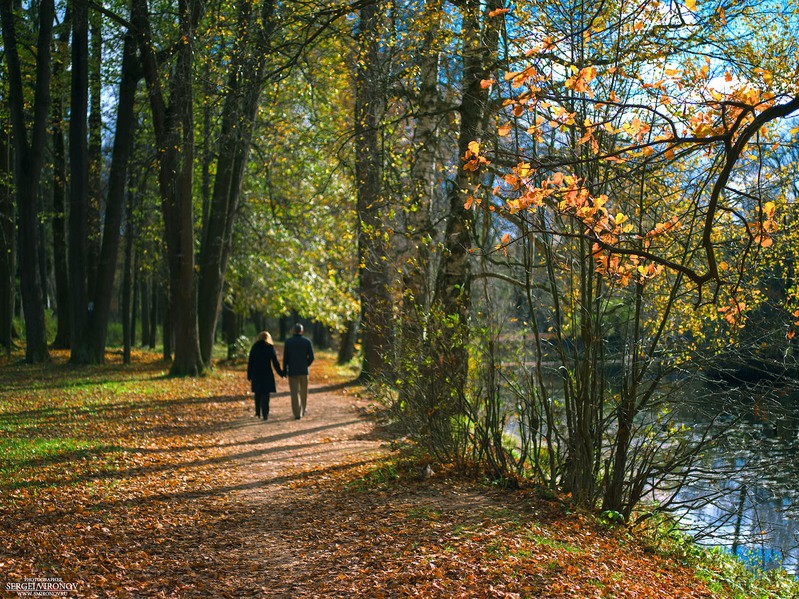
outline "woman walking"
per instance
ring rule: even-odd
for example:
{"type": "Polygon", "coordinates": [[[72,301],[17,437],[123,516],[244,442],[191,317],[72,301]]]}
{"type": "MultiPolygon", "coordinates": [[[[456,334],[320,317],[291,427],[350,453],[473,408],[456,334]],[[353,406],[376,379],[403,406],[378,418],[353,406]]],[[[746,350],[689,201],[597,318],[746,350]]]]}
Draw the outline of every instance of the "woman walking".
{"type": "Polygon", "coordinates": [[[282,377],[284,374],[280,367],[274,347],[271,335],[266,331],[262,331],[258,336],[249,353],[247,377],[251,384],[251,389],[254,393],[255,409],[255,416],[267,421],[269,412],[270,394],[276,392],[276,386],[274,374],[272,368],[282,377]]]}

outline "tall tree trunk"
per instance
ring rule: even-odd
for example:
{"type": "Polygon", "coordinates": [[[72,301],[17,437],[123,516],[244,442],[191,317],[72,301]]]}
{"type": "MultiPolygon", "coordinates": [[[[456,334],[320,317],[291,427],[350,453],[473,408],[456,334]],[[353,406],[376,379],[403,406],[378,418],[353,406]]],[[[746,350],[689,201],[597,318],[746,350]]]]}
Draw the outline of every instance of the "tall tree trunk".
{"type": "Polygon", "coordinates": [[[127,220],[125,228],[125,248],[122,287],[122,299],[121,304],[123,336],[123,363],[127,364],[131,363],[131,350],[134,342],[133,335],[134,322],[133,315],[132,289],[133,285],[134,252],[133,239],[134,232],[132,219],[134,198],[133,193],[128,193],[127,220]]]}
{"type": "MultiPolygon", "coordinates": [[[[215,148],[215,144],[213,140],[213,102],[207,101],[203,103],[202,115],[201,178],[200,186],[202,201],[202,213],[201,217],[203,223],[208,222],[210,212],[212,181],[211,169],[212,169],[215,148]]],[[[206,78],[203,84],[202,94],[207,98],[212,97],[213,89],[214,85],[211,78],[206,78]]]]}
{"type": "MultiPolygon", "coordinates": [[[[471,284],[470,250],[472,241],[473,213],[465,207],[468,198],[478,186],[478,174],[461,160],[454,182],[449,188],[449,211],[440,266],[437,275],[432,306],[431,339],[432,359],[428,361],[428,382],[436,391],[430,394],[432,402],[429,412],[433,415],[440,434],[448,436],[452,416],[465,412],[461,401],[465,396],[468,374],[468,344],[470,332],[471,284]]],[[[488,17],[488,13],[503,6],[504,0],[490,0],[484,5],[478,0],[468,0],[462,4],[463,34],[463,66],[462,97],[460,107],[459,158],[464,159],[471,143],[482,138],[487,91],[481,85],[481,81],[489,77],[489,68],[495,63],[499,34],[499,19],[488,17]]]]}
{"type": "Polygon", "coordinates": [[[419,356],[424,354],[425,337],[424,332],[432,298],[433,285],[430,279],[434,268],[432,246],[435,241],[436,232],[431,220],[432,203],[440,177],[438,165],[438,134],[440,101],[438,93],[439,73],[439,52],[437,46],[442,12],[440,0],[431,0],[425,3],[425,12],[419,23],[424,27],[421,43],[416,54],[420,70],[420,82],[415,112],[412,162],[410,166],[411,195],[409,204],[404,207],[404,245],[401,249],[402,291],[398,340],[398,355],[399,404],[414,413],[412,419],[419,421],[419,412],[427,412],[428,385],[421,378],[419,356]]]}
{"type": "MultiPolygon", "coordinates": [[[[52,101],[52,139],[53,181],[52,185],[53,211],[52,228],[53,258],[56,289],[57,326],[56,335],[51,347],[59,349],[68,349],[71,345],[70,325],[71,321],[69,281],[67,255],[66,219],[67,166],[64,138],[64,115],[61,83],[65,74],[64,52],[60,49],[53,59],[53,78],[55,82],[56,94],[52,101]]],[[[68,30],[66,28],[62,39],[64,48],[68,39],[68,30]]]]}
{"type": "Polygon", "coordinates": [[[14,140],[15,178],[19,233],[19,250],[20,284],[26,327],[26,362],[31,363],[49,361],[44,314],[44,304],[37,258],[37,231],[38,217],[36,209],[45,149],[49,114],[51,65],[51,48],[54,14],[54,0],[42,0],[39,9],[39,30],[36,53],[36,66],[33,117],[29,142],[25,114],[25,103],[20,62],[18,52],[15,18],[10,1],[0,2],[0,18],[2,25],[5,57],[8,69],[9,102],[14,140]]]}
{"type": "Polygon", "coordinates": [[[69,250],[68,255],[70,275],[71,339],[70,363],[85,364],[90,362],[88,343],[88,321],[89,299],[87,284],[88,267],[87,263],[89,170],[87,130],[89,66],[88,33],[88,5],[83,2],[75,2],[72,7],[72,34],[71,97],[69,139],[70,175],[69,198],[69,250]]]}
{"type": "Polygon", "coordinates": [[[366,379],[375,379],[387,373],[386,361],[391,347],[392,305],[389,296],[389,282],[387,252],[387,236],[382,219],[384,205],[382,185],[382,148],[380,136],[380,126],[385,99],[381,85],[380,42],[380,6],[374,2],[361,7],[358,33],[359,57],[356,73],[355,123],[356,173],[357,197],[360,296],[362,313],[363,361],[361,376],[366,379]]]}
{"type": "Polygon", "coordinates": [[[253,127],[260,97],[266,78],[264,74],[273,27],[274,0],[263,1],[260,13],[253,12],[252,0],[240,0],[238,32],[222,114],[222,127],[213,192],[208,219],[205,225],[199,264],[199,301],[198,312],[202,358],[206,364],[210,364],[224,281],[231,245],[234,219],[238,208],[242,180],[252,141],[253,127]]]}
{"type": "Polygon", "coordinates": [[[146,0],[132,0],[132,22],[138,33],[138,42],[144,74],[148,87],[159,160],[159,188],[164,219],[170,289],[170,314],[174,329],[175,353],[171,375],[198,375],[204,370],[200,349],[197,310],[197,282],[195,276],[192,191],[192,181],[194,162],[194,136],[192,94],[192,74],[194,43],[194,28],[203,11],[204,3],[197,0],[180,0],[178,14],[180,43],[176,52],[176,65],[169,78],[170,104],[166,104],[152,36],[146,0]]]}
{"type": "Polygon", "coordinates": [[[235,312],[231,303],[225,300],[222,307],[222,326],[224,331],[225,341],[227,348],[227,359],[232,360],[237,357],[236,353],[238,332],[238,316],[235,312]]]}
{"type": "MultiPolygon", "coordinates": [[[[87,239],[87,288],[90,302],[96,307],[94,295],[96,287],[97,269],[99,265],[102,237],[101,227],[102,197],[102,106],[101,97],[102,91],[101,72],[102,50],[102,18],[99,12],[95,10],[89,15],[90,42],[88,60],[88,79],[90,108],[88,116],[88,162],[87,207],[88,222],[87,239]]],[[[96,348],[92,347],[92,339],[88,339],[91,362],[101,363],[104,355],[96,356],[96,348]]],[[[95,326],[94,311],[91,311],[89,325],[89,332],[95,326]]]]}
{"type": "Polygon", "coordinates": [[[13,330],[16,248],[16,219],[15,215],[12,180],[14,167],[11,146],[9,137],[6,133],[7,128],[3,126],[0,130],[0,344],[8,355],[12,352],[13,344],[12,332],[13,330]]]}
{"type": "MultiPolygon", "coordinates": [[[[414,125],[414,153],[410,176],[412,189],[409,205],[406,210],[406,229],[409,240],[404,263],[403,285],[407,302],[419,311],[426,313],[432,298],[432,291],[430,283],[430,269],[431,247],[435,233],[431,220],[431,211],[435,190],[439,182],[438,155],[439,150],[438,135],[440,101],[438,92],[439,80],[439,51],[436,45],[439,39],[441,12],[441,0],[431,0],[426,3],[423,24],[427,25],[418,54],[421,80],[417,102],[417,115],[414,125]]],[[[407,316],[415,319],[414,309],[410,309],[407,316]]]]}
{"type": "Polygon", "coordinates": [[[96,281],[93,297],[94,308],[91,319],[90,336],[90,350],[93,363],[101,363],[104,359],[107,332],[110,315],[119,248],[121,227],[124,215],[125,196],[128,174],[128,166],[132,150],[135,125],[135,96],[139,77],[135,42],[129,33],[125,38],[123,46],[123,59],[112,160],[109,175],[105,220],[102,242],[97,268],[96,281]]]}
{"type": "Polygon", "coordinates": [[[68,349],[70,345],[69,275],[69,269],[67,262],[66,215],[67,168],[66,151],[64,144],[64,130],[63,103],[60,96],[56,96],[53,101],[53,238],[53,269],[55,273],[55,292],[58,321],[52,346],[57,349],[68,349]]]}
{"type": "MultiPolygon", "coordinates": [[[[44,309],[50,308],[50,292],[48,284],[48,256],[46,240],[47,234],[47,229],[45,219],[39,217],[37,236],[37,256],[39,264],[40,282],[40,286],[42,290],[44,309]]],[[[47,192],[43,190],[40,194],[37,200],[37,214],[44,214],[50,207],[45,202],[45,197],[47,192]]]]}

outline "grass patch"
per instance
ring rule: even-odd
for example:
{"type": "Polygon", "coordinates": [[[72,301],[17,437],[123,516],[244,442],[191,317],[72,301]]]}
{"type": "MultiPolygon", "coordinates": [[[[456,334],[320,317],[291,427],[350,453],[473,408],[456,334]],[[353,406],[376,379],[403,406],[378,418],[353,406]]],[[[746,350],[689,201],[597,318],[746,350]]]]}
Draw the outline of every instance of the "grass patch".
{"type": "Polygon", "coordinates": [[[546,547],[555,550],[575,554],[580,554],[585,553],[583,549],[575,545],[567,543],[540,535],[532,533],[528,533],[529,540],[543,547],[546,547]]]}
{"type": "Polygon", "coordinates": [[[389,460],[381,460],[362,475],[348,482],[347,487],[351,490],[359,492],[381,489],[385,488],[399,479],[400,475],[396,463],[389,460]]]}
{"type": "Polygon", "coordinates": [[[0,441],[0,453],[4,456],[0,460],[0,464],[6,467],[12,464],[19,466],[50,463],[82,458],[96,450],[105,451],[107,447],[98,441],[89,441],[71,438],[45,439],[46,438],[28,439],[11,438],[0,441]]]}

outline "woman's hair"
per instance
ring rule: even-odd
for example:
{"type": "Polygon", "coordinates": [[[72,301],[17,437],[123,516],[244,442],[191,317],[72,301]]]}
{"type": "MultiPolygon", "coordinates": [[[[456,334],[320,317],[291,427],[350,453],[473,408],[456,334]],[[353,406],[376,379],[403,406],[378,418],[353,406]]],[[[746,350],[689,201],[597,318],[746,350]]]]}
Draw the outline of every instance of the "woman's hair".
{"type": "Polygon", "coordinates": [[[257,341],[264,341],[269,345],[273,345],[273,341],[270,333],[266,331],[261,331],[258,335],[257,337],[257,341]]]}

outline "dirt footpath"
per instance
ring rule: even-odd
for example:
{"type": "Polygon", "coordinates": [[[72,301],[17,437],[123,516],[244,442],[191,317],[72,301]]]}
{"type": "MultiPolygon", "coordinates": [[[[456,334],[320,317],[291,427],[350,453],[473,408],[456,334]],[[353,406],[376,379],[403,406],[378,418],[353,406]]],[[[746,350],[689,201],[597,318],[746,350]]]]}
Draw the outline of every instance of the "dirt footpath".
{"type": "MultiPolygon", "coordinates": [[[[345,471],[369,464],[381,454],[383,443],[373,431],[373,422],[363,416],[367,403],[356,395],[357,388],[347,383],[330,384],[327,380],[318,380],[311,375],[306,416],[299,420],[293,418],[286,379],[278,382],[279,392],[272,397],[268,422],[255,418],[251,399],[246,412],[223,433],[221,445],[232,450],[229,474],[233,488],[229,497],[236,519],[227,521],[240,542],[224,549],[228,563],[246,565],[239,569],[238,596],[277,597],[318,597],[319,585],[309,574],[311,568],[317,570],[320,565],[312,541],[321,531],[315,517],[328,509],[334,499],[320,488],[326,481],[345,471]]],[[[327,571],[326,576],[335,576],[334,572],[327,571]]]]}

